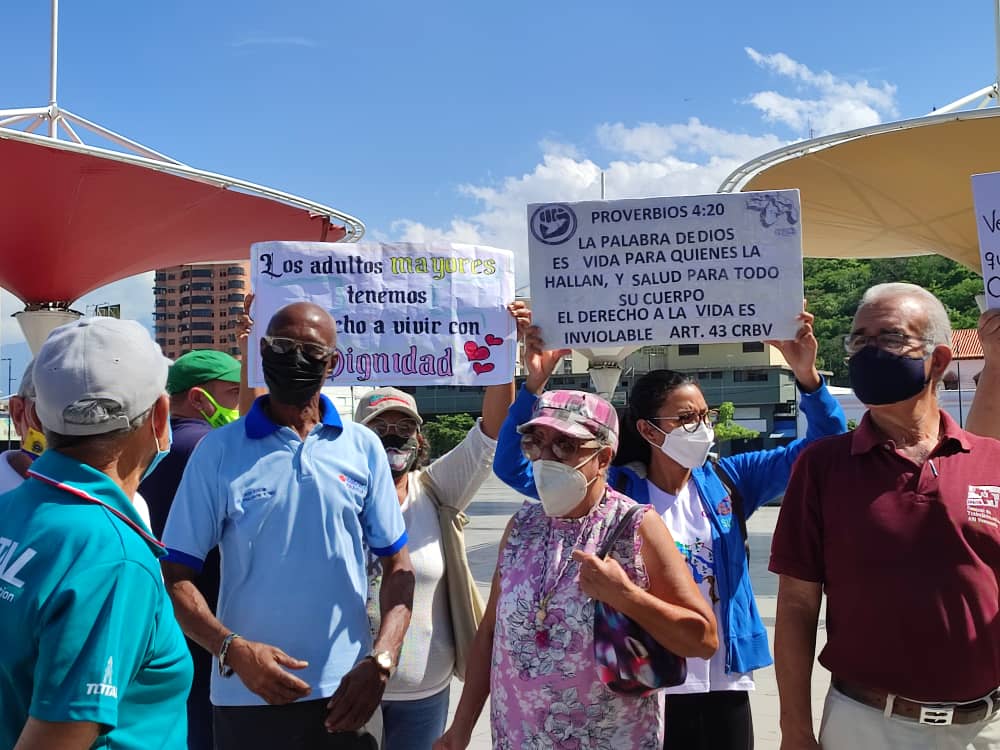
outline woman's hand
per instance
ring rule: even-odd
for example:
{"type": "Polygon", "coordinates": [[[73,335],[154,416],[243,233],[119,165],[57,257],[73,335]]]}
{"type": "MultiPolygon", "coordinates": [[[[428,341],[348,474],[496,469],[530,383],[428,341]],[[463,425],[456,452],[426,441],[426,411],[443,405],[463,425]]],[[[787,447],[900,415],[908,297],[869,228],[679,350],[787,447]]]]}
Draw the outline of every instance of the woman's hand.
{"type": "Polygon", "coordinates": [[[807,300],[803,300],[803,312],[799,314],[798,319],[802,324],[795,339],[779,341],[767,339],[766,343],[779,350],[793,371],[796,379],[805,392],[812,392],[819,388],[822,382],[815,365],[818,351],[818,342],[813,331],[814,316],[805,309],[807,300]]]}
{"type": "Polygon", "coordinates": [[[565,356],[571,353],[571,349],[554,349],[546,350],[540,329],[536,326],[529,326],[525,332],[525,342],[522,362],[528,373],[525,385],[531,393],[540,394],[559,361],[565,356]]]}
{"type": "Polygon", "coordinates": [[[611,558],[605,560],[595,555],[576,550],[572,554],[573,559],[580,563],[580,587],[585,594],[618,609],[621,598],[634,585],[618,562],[611,558]]]}
{"type": "Polygon", "coordinates": [[[507,310],[515,320],[517,337],[518,340],[523,340],[527,330],[531,325],[532,314],[530,309],[526,303],[522,301],[515,301],[507,306],[507,310]]]}
{"type": "Polygon", "coordinates": [[[469,739],[460,736],[453,726],[449,729],[439,738],[432,744],[432,750],[464,750],[468,747],[469,739]]]}
{"type": "Polygon", "coordinates": [[[255,296],[253,292],[245,294],[243,306],[244,313],[239,317],[237,336],[238,345],[244,362],[247,358],[249,338],[253,322],[250,311],[255,296]]]}

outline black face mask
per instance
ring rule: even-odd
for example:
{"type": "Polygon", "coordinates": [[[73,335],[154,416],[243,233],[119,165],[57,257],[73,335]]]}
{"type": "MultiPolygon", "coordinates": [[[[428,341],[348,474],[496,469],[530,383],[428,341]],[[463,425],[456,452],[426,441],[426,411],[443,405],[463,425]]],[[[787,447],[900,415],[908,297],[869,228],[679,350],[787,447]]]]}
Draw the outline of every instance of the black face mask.
{"type": "Polygon", "coordinates": [[[386,435],[380,439],[386,452],[392,474],[396,477],[409,472],[412,468],[416,460],[419,448],[419,442],[416,436],[405,439],[397,435],[386,435]]]}
{"type": "Polygon", "coordinates": [[[261,353],[264,378],[272,397],[281,403],[294,406],[304,406],[321,388],[326,378],[329,359],[315,360],[305,356],[297,349],[285,354],[277,354],[268,347],[263,347],[261,353]]]}
{"type": "Polygon", "coordinates": [[[924,358],[912,358],[890,353],[872,346],[867,346],[849,359],[849,375],[851,384],[857,398],[866,405],[885,405],[897,403],[910,399],[922,391],[929,381],[924,371],[924,358]]]}

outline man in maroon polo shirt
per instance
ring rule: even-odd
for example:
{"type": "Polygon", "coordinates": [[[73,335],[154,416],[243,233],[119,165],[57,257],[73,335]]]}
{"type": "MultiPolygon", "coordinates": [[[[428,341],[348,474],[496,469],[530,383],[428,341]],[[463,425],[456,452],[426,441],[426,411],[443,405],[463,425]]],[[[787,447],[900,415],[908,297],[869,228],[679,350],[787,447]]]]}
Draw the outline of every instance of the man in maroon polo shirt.
{"type": "Polygon", "coordinates": [[[1000,749],[1000,594],[1000,442],[966,433],[938,407],[936,391],[951,360],[949,319],[941,303],[925,289],[909,284],[882,284],[865,292],[845,342],[853,391],[870,408],[855,431],[817,441],[802,452],[792,473],[773,539],[770,569],[780,575],[776,622],[775,661],[781,708],[782,750],[906,748],[1000,749]],[[822,592],[827,594],[827,642],[819,660],[832,674],[818,745],[813,731],[810,684],[822,592]]]}

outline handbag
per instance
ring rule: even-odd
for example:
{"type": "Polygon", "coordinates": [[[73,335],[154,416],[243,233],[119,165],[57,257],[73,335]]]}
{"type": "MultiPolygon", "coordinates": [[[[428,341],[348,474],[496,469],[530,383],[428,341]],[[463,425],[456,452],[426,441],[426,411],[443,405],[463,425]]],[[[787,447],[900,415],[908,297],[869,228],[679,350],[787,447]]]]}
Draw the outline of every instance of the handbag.
{"type": "MultiPolygon", "coordinates": [[[[675,654],[663,646],[631,618],[595,598],[594,603],[594,655],[599,678],[609,689],[617,693],[639,697],[648,695],[658,689],[684,684],[687,676],[686,659],[675,654]]],[[[621,536],[629,526],[635,514],[644,511],[645,505],[635,505],[628,509],[613,531],[605,540],[597,554],[602,559],[606,559],[621,536]]]]}
{"type": "Polygon", "coordinates": [[[464,680],[467,659],[472,642],[485,611],[485,604],[477,588],[468,560],[464,538],[464,528],[469,522],[468,516],[462,511],[441,501],[432,480],[425,472],[421,472],[418,480],[436,508],[441,532],[441,542],[445,566],[445,576],[455,649],[455,660],[454,675],[464,680]]]}

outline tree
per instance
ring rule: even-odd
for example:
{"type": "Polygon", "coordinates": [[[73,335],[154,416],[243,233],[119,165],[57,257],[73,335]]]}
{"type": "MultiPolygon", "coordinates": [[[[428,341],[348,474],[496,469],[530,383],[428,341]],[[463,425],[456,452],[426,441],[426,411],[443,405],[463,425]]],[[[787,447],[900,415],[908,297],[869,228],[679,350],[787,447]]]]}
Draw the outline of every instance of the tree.
{"type": "Polygon", "coordinates": [[[758,431],[752,430],[744,427],[734,422],[735,408],[733,401],[722,402],[719,408],[719,419],[715,426],[714,430],[716,442],[724,442],[736,439],[748,439],[755,438],[759,435],[758,431]]]}
{"type": "Polygon", "coordinates": [[[425,422],[422,426],[423,433],[430,443],[431,451],[431,458],[436,458],[451,450],[464,438],[475,424],[475,419],[468,413],[440,415],[425,422]]]}
{"type": "Polygon", "coordinates": [[[804,262],[805,295],[809,302],[809,310],[816,315],[814,329],[819,345],[818,366],[833,373],[832,383],[845,386],[848,382],[843,336],[850,332],[851,320],[864,290],[876,284],[890,282],[906,282],[918,284],[937,296],[947,309],[953,328],[975,328],[979,314],[974,296],[983,292],[983,279],[974,272],[942,256],[921,256],[904,258],[886,258],[871,260],[806,258],[804,262]]]}

